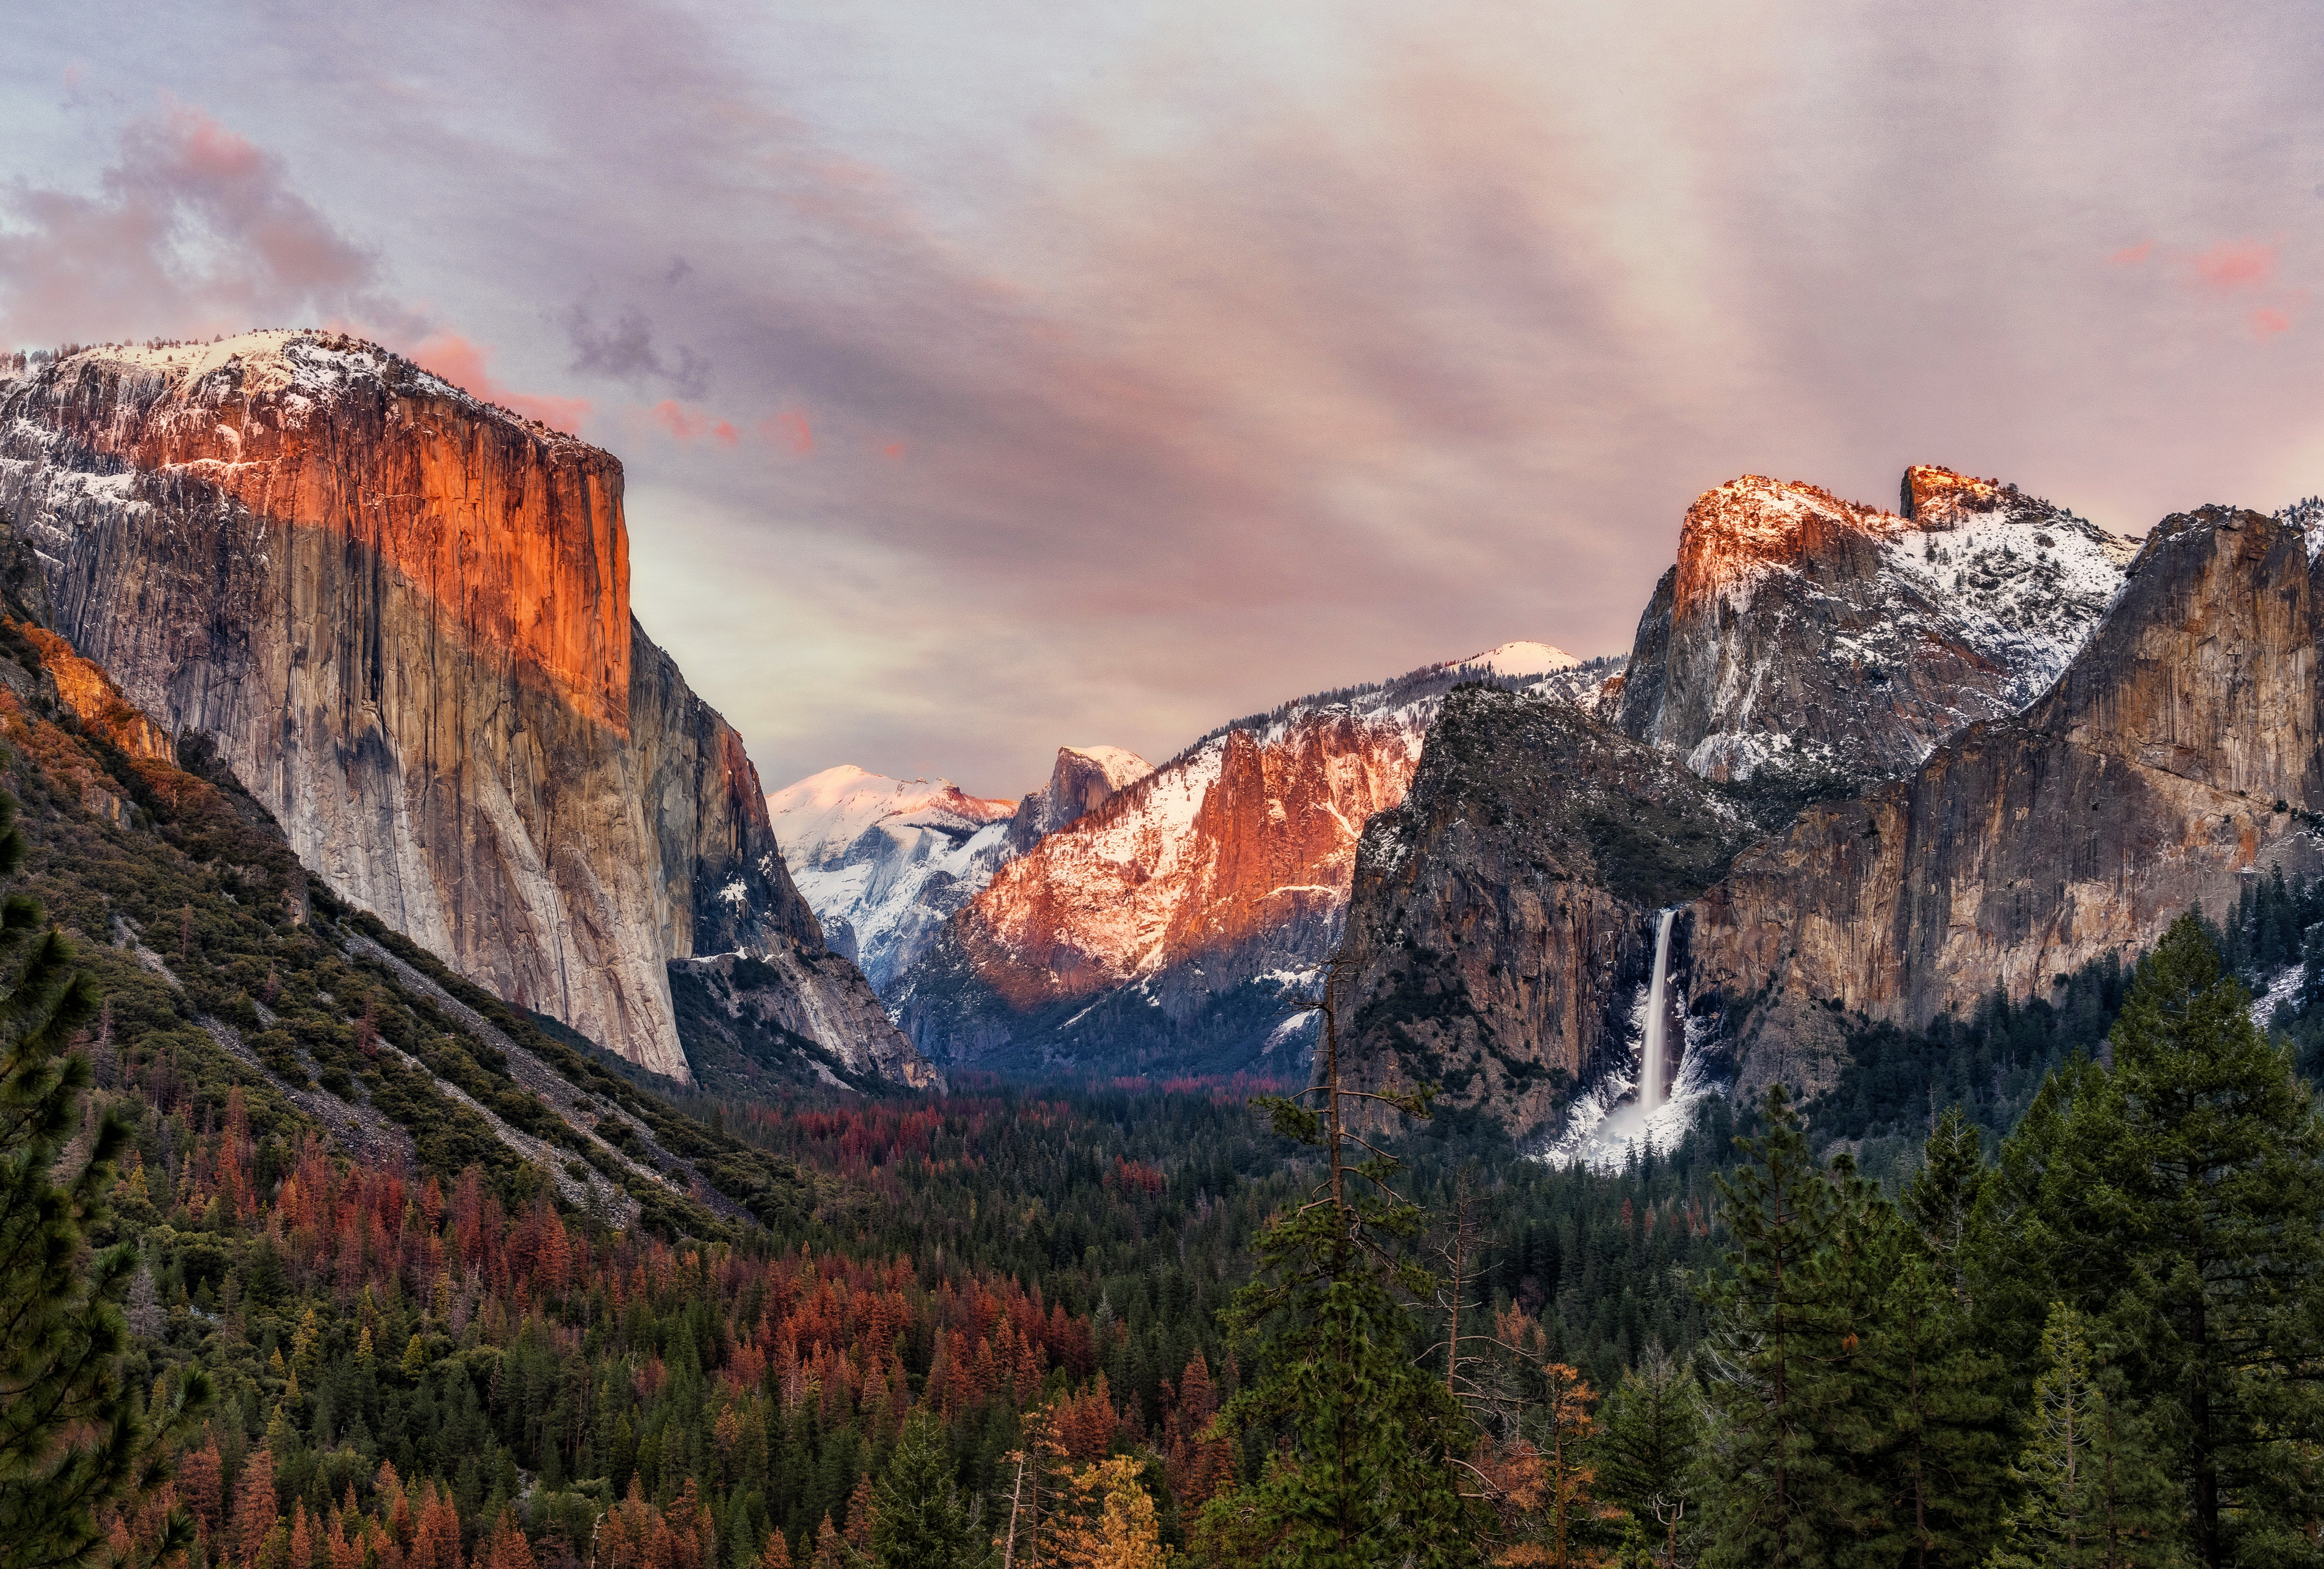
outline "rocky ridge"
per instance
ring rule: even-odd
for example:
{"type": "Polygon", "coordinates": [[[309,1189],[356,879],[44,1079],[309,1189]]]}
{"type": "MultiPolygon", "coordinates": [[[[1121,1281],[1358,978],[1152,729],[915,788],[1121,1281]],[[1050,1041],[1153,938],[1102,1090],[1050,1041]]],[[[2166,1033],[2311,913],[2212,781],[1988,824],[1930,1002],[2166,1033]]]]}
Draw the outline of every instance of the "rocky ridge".
{"type": "Polygon", "coordinates": [[[651,1070],[682,1079],[689,1073],[669,999],[669,960],[734,949],[794,955],[826,1020],[853,1021],[832,1049],[866,1061],[896,1047],[844,993],[869,988],[827,965],[815,916],[790,884],[741,741],[631,619],[620,464],[587,445],[493,408],[375,346],[333,334],[272,331],[202,345],[101,347],[0,365],[0,506],[32,548],[57,627],[171,736],[198,734],[282,826],[300,860],[351,900],[515,1003],[550,1015],[651,1070]]]}
{"type": "Polygon", "coordinates": [[[1691,1010],[1724,1020],[1735,1038],[1747,1092],[1778,1077],[1812,1091],[1830,1082],[1841,1015],[1918,1025],[1998,989],[2023,1001],[2095,956],[2140,950],[2191,904],[2217,910],[2233,901],[2246,869],[2311,872],[2324,863],[2316,826],[2324,808],[2324,753],[2319,753],[2319,606],[2310,540],[2300,529],[2255,512],[2209,507],[2163,519],[2146,538],[2114,610],[2050,692],[2020,716],[1973,725],[1948,742],[1914,774],[1854,801],[1812,806],[1784,834],[1744,855],[1696,907],[1685,984],[1691,1010]]]}
{"type": "Polygon", "coordinates": [[[1425,667],[1396,680],[1320,694],[1223,726],[997,871],[890,995],[901,1024],[930,1058],[1022,1067],[1104,1068],[1135,1074],[1241,1067],[1283,1045],[1284,991],[1304,983],[1337,941],[1363,824],[1403,798],[1428,724],[1452,687],[1480,678],[1510,686],[1594,692],[1609,670],[1538,644],[1513,644],[1469,660],[1425,667]]]}
{"type": "Polygon", "coordinates": [[[1897,513],[1843,500],[1815,485],[1748,475],[1705,493],[1688,509],[1676,563],[1656,586],[1614,704],[1624,732],[1678,753],[1705,778],[1747,780],[1762,770],[1830,772],[1844,784],[1896,776],[1918,765],[1941,740],[1969,724],[2017,712],[2052,683],[2120,591],[2130,544],[2013,486],[1917,466],[1904,475],[1897,513]]]}

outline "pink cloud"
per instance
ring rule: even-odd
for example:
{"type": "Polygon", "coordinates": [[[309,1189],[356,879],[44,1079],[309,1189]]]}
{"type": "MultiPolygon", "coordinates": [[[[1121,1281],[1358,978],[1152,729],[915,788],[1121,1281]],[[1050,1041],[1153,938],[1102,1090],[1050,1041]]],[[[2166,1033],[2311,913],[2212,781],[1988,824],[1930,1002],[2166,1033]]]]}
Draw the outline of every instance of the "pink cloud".
{"type": "Polygon", "coordinates": [[[488,374],[487,362],[493,351],[490,346],[475,343],[456,333],[439,330],[422,339],[408,352],[410,360],[474,395],[561,430],[577,434],[592,411],[587,400],[518,392],[500,383],[488,374]]]}
{"type": "Polygon", "coordinates": [[[377,261],[290,187],[281,161],[192,106],[173,104],[124,130],[116,162],[101,174],[96,196],[22,183],[0,197],[0,211],[11,221],[0,235],[0,338],[18,344],[196,336],[272,325],[303,325],[337,317],[369,320],[406,334],[424,328],[414,314],[377,292],[377,261]]]}
{"type": "Polygon", "coordinates": [[[2117,250],[2109,256],[2110,263],[2118,265],[2135,265],[2144,262],[2153,251],[2153,242],[2150,239],[2117,250]]]}
{"type": "Polygon", "coordinates": [[[2273,274],[2276,260],[2276,247],[2255,241],[2222,242],[2192,260],[2193,284],[2221,294],[2263,284],[2273,274]]]}
{"type": "Polygon", "coordinates": [[[800,455],[812,455],[815,446],[812,429],[805,413],[798,411],[785,411],[759,421],[759,434],[767,443],[800,455]]]}

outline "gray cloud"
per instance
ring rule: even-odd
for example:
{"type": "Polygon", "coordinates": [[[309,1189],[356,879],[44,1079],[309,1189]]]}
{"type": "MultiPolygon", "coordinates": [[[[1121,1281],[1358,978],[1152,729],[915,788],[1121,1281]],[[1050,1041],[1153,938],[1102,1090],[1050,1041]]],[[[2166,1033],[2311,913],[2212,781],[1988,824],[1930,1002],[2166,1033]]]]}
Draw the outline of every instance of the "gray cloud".
{"type": "MultiPolygon", "coordinates": [[[[666,351],[654,344],[652,321],[637,309],[623,309],[611,326],[600,328],[586,305],[576,303],[559,318],[575,354],[568,368],[576,373],[605,376],[641,388],[651,387],[682,399],[698,399],[709,390],[712,378],[710,363],[691,348],[681,345],[666,351]]],[[[681,257],[665,278],[672,285],[685,275],[686,264],[681,257]]]]}

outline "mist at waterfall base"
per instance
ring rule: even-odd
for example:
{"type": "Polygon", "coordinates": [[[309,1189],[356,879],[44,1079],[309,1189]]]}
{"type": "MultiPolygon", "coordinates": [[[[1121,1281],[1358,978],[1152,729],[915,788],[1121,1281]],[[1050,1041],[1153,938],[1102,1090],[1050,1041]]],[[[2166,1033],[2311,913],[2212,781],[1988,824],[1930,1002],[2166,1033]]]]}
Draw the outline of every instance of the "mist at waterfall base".
{"type": "Polygon", "coordinates": [[[1696,1050],[1694,1020],[1683,1018],[1673,1032],[1668,994],[1668,958],[1675,908],[1659,912],[1654,961],[1648,983],[1641,991],[1632,1012],[1633,1057],[1624,1069],[1608,1074],[1578,1095],[1572,1105],[1567,1132],[1542,1153],[1554,1166],[1582,1165],[1602,1169],[1619,1169],[1636,1149],[1672,1149],[1691,1129],[1697,1105],[1723,1087],[1709,1075],[1704,1054],[1696,1050]],[[1670,1069],[1674,1034],[1679,1048],[1675,1083],[1670,1069]]]}

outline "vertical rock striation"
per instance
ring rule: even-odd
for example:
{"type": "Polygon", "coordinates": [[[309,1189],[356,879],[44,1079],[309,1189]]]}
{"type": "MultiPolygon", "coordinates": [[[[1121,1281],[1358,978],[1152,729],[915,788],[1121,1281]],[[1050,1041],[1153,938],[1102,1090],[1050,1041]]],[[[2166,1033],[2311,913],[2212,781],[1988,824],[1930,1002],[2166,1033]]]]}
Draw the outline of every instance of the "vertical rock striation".
{"type": "MultiPolygon", "coordinates": [[[[672,958],[739,948],[821,955],[820,932],[781,864],[754,772],[735,734],[631,620],[620,465],[607,453],[492,407],[374,346],[328,334],[275,332],[176,347],[86,349],[0,378],[0,503],[37,551],[59,631],[106,671],[134,703],[173,731],[208,734],[237,778],[281,819],[300,858],[339,891],[512,1001],[551,1015],[655,1072],[687,1078],[665,966],[672,958]]],[[[871,1041],[825,1042],[862,1055],[871,1041]]]]}

